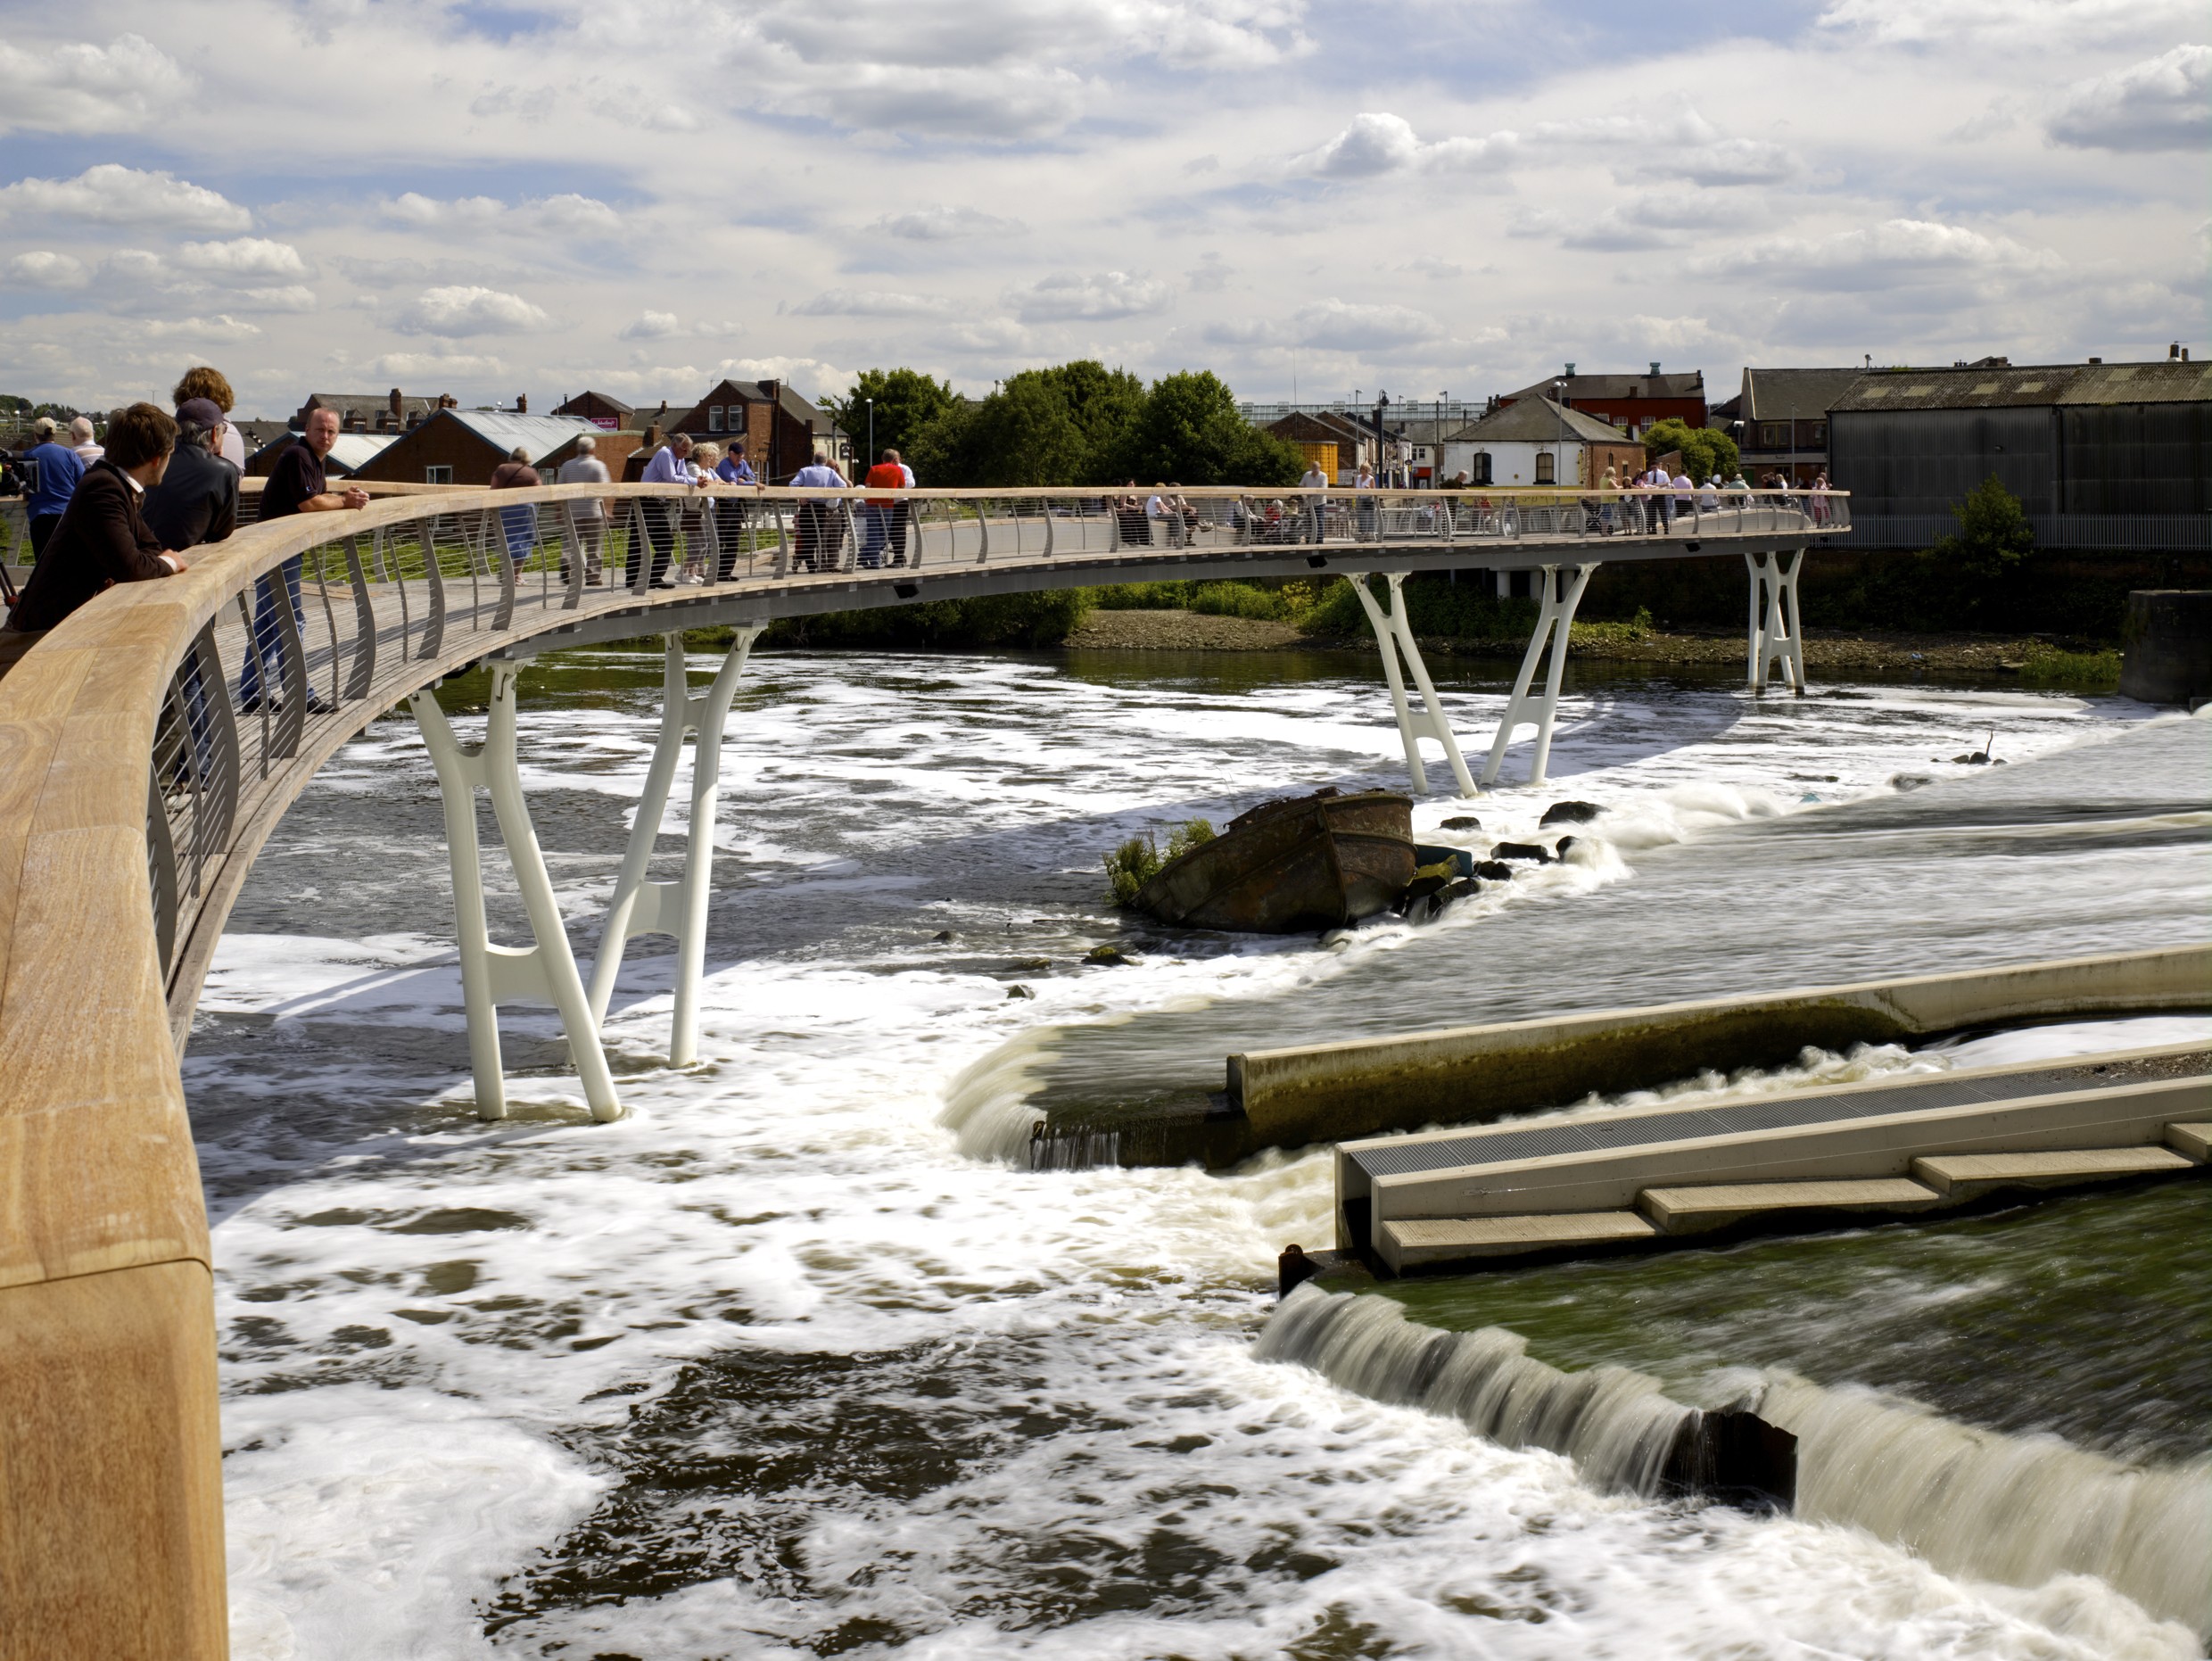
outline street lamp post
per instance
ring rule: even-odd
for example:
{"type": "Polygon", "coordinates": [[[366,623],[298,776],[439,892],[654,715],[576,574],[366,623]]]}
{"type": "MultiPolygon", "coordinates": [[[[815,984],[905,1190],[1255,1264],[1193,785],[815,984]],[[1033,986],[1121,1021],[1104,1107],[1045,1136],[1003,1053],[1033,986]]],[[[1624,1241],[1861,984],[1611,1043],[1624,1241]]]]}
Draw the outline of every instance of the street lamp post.
{"type": "Polygon", "coordinates": [[[1374,410],[1374,422],[1377,442],[1376,450],[1378,483],[1382,483],[1387,476],[1387,442],[1385,436],[1384,421],[1390,401],[1386,392],[1379,390],[1374,410]]]}
{"type": "Polygon", "coordinates": [[[863,400],[867,409],[867,443],[866,460],[871,467],[876,457],[873,426],[873,398],[868,398],[863,400]]]}

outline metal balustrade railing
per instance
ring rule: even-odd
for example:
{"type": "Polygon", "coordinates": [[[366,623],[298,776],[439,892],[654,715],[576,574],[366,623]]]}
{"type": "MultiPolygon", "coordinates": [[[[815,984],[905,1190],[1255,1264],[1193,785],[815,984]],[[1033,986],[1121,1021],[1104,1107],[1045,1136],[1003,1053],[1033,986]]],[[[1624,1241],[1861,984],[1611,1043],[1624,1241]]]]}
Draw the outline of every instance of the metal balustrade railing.
{"type": "MultiPolygon", "coordinates": [[[[209,582],[222,585],[170,676],[157,723],[148,786],[147,855],[159,949],[175,1008],[188,1009],[216,931],[196,926],[210,904],[219,921],[243,873],[232,854],[259,845],[243,828],[268,821],[329,750],[408,693],[487,652],[588,615],[648,609],[678,591],[776,593],[836,578],[937,574],[1075,559],[1113,563],[1158,558],[1163,576],[1206,555],[1283,549],[1320,565],[1331,551],[1379,555],[1402,550],[1423,564],[1457,552],[1497,569],[1622,557],[1638,539],[1678,554],[1709,538],[1780,546],[1849,526],[1849,500],[1843,493],[1523,490],[1304,492],[1296,490],[836,492],[613,485],[415,492],[359,510],[246,525],[227,543],[194,550],[190,583],[205,606],[209,582]]],[[[27,540],[20,503],[0,504],[4,558],[21,563],[27,540]]]]}

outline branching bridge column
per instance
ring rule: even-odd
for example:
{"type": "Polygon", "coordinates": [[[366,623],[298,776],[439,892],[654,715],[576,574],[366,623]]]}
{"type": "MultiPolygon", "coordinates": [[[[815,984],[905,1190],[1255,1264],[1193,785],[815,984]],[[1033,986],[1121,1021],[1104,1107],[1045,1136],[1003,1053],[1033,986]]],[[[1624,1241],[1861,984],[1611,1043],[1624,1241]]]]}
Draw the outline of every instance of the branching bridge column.
{"type": "Polygon", "coordinates": [[[474,748],[458,742],[433,690],[417,692],[409,698],[439,778],[451,864],[465,1005],[479,1117],[503,1119],[507,1108],[496,1005],[501,1001],[543,1000],[559,1011],[592,1117],[605,1122],[623,1113],[598,1035],[598,1024],[574,960],[520,783],[516,749],[516,682],[521,665],[495,662],[491,666],[491,697],[484,741],[474,748]],[[490,941],[474,795],[480,787],[489,794],[536,943],[527,947],[505,947],[490,941]]]}
{"type": "Polygon", "coordinates": [[[1473,797],[1477,789],[1440,702],[1413,634],[1403,593],[1404,573],[1386,574],[1390,609],[1386,614],[1377,602],[1364,574],[1354,574],[1349,580],[1377,637],[1414,792],[1424,795],[1429,790],[1418,741],[1424,736],[1435,739],[1442,748],[1463,797],[1473,797]],[[1424,701],[1424,712],[1417,715],[1410,708],[1399,665],[1400,655],[1424,701]]]}
{"type": "Polygon", "coordinates": [[[1750,576],[1748,636],[1748,682],[1753,690],[1763,694],[1770,666],[1779,662],[1783,677],[1800,697],[1805,687],[1798,584],[1807,550],[1746,552],[1744,556],[1750,576]]]}
{"type": "Polygon", "coordinates": [[[1544,783],[1572,617],[1590,575],[1597,569],[1596,562],[1569,566],[1548,566],[1540,568],[1542,606],[1505,713],[1501,716],[1480,781],[1486,787],[1496,782],[1507,748],[1519,725],[1533,720],[1538,729],[1528,781],[1531,786],[1544,783]],[[1535,670],[1549,640],[1550,655],[1544,690],[1539,698],[1530,696],[1535,670]]]}
{"type": "Polygon", "coordinates": [[[669,1062],[685,1066],[696,1059],[699,992],[703,973],[719,784],[719,752],[729,710],[754,642],[763,630],[742,626],[714,681],[703,694],[692,695],[681,635],[666,634],[663,721],[594,967],[589,1000],[594,1021],[604,1021],[628,938],[650,932],[672,935],[678,945],[669,1062]],[[678,881],[647,881],[646,877],[685,738],[696,735],[691,782],[691,803],[683,875],[678,881]]]}

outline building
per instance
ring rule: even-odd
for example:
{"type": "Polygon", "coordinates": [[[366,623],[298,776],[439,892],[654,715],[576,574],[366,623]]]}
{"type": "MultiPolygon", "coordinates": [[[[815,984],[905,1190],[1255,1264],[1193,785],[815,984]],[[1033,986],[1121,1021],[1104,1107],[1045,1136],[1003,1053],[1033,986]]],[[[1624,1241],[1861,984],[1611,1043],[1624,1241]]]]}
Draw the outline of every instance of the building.
{"type": "MultiPolygon", "coordinates": [[[[342,431],[325,461],[326,475],[335,477],[351,477],[397,440],[398,434],[342,431]]],[[[250,452],[243,471],[246,477],[268,477],[281,452],[300,442],[300,434],[280,429],[278,434],[250,452]]]]}
{"type": "Polygon", "coordinates": [[[398,436],[351,475],[363,481],[488,486],[494,470],[519,446],[527,453],[531,464],[546,475],[575,454],[575,440],[588,433],[598,442],[597,454],[617,479],[640,435],[607,433],[581,417],[485,410],[460,410],[449,408],[433,413],[413,430],[398,436]]]}
{"type": "Polygon", "coordinates": [[[1864,373],[1859,368],[1745,368],[1738,397],[1713,409],[1713,423],[1726,429],[1737,444],[1745,475],[1755,485],[1768,474],[1779,473],[1790,484],[1809,485],[1829,467],[1828,412],[1864,373]]]}
{"type": "Polygon", "coordinates": [[[627,430],[638,425],[632,418],[636,412],[632,406],[610,395],[587,391],[565,401],[555,409],[554,414],[583,419],[606,431],[627,430]]]}
{"type": "Polygon", "coordinates": [[[1267,425],[1263,430],[1287,442],[1300,451],[1309,467],[1317,465],[1337,483],[1350,483],[1361,464],[1373,464],[1374,445],[1373,426],[1363,427],[1341,413],[1329,409],[1295,410],[1267,425]]]}
{"type": "Polygon", "coordinates": [[[1658,421],[1675,417],[1696,428],[1707,425],[1708,412],[1702,371],[1663,374],[1659,361],[1652,361],[1648,375],[1581,375],[1573,362],[1565,363],[1564,376],[1551,377],[1499,399],[1502,407],[1542,397],[1614,425],[1637,436],[1658,421]]]}
{"type": "Polygon", "coordinates": [[[339,415],[342,431],[397,434],[410,430],[441,409],[457,407],[458,401],[451,394],[440,394],[436,398],[409,397],[395,387],[384,394],[311,393],[290,420],[290,431],[304,431],[309,415],[318,409],[333,409],[339,415]]]}
{"type": "Polygon", "coordinates": [[[1992,475],[2020,500],[2045,547],[2212,548],[2212,366],[2187,361],[2177,348],[2169,361],[2014,367],[2002,359],[1946,370],[1878,370],[1861,374],[1828,411],[1832,482],[1851,492],[1855,540],[1878,546],[1919,546],[1955,527],[1950,508],[1992,475]]]}
{"type": "Polygon", "coordinates": [[[1583,411],[1540,396],[1505,403],[1480,420],[1459,429],[1442,442],[1438,483],[1449,488],[1462,471],[1473,486],[1589,486],[1599,482],[1609,466],[1623,480],[1644,467],[1644,449],[1617,426],[1583,411]]]}
{"type": "Polygon", "coordinates": [[[668,434],[683,433],[697,442],[714,442],[726,450],[740,446],[763,483],[781,483],[820,454],[830,459],[850,477],[854,458],[850,439],[828,413],[796,393],[788,383],[773,379],[754,382],[725,379],[717,383],[691,409],[670,417],[666,404],[647,426],[658,425],[668,434]]]}

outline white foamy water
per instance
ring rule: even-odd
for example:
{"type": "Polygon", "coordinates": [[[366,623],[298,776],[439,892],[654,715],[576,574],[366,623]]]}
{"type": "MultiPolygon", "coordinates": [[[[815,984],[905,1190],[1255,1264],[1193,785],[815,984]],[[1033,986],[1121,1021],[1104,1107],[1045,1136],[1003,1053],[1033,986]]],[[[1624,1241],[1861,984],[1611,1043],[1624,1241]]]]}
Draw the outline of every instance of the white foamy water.
{"type": "MultiPolygon", "coordinates": [[[[507,1016],[512,1120],[473,1120],[434,782],[409,725],[385,723],[340,756],[271,843],[218,958],[186,1069],[216,1227],[236,1640],[241,1657],[516,1654],[1244,1656],[1288,1649],[1519,1655],[2142,1657],[2193,1654],[2193,1639],[2086,1575],[2022,1588],[1954,1577],[1853,1527],[1661,1505],[1586,1478],[1556,1450],[1521,1449],[1251,1355],[1280,1244],[1327,1235],[1326,1158],[1273,1154],[1226,1178],[1187,1170],[1027,1171],[997,1157],[1028,1124],[1020,1078],[1074,1029],[1234,1004],[1264,1013],[1487,931],[1648,880],[1638,862],[1762,821],[1886,792],[1895,773],[1968,774],[1928,758],[1978,747],[1989,725],[2015,762],[2139,723],[2134,706],[1910,688],[1796,702],[1647,683],[1601,685],[1570,702],[1548,789],[1421,805],[1419,826],[1475,812],[1471,844],[1534,838],[1545,806],[1572,796],[1609,809],[1568,859],[1416,929],[1392,922],[1320,941],[1142,941],[1135,966],[1085,970],[1076,959],[1123,926],[1100,902],[1099,854],[1129,833],[1319,783],[1394,783],[1397,740],[1380,687],[1338,671],[1256,687],[1025,660],[769,657],[731,723],[699,1065],[665,1069],[666,959],[635,961],[608,1023],[628,1119],[591,1127],[543,1011],[507,1016]],[[1000,1116],[954,1081],[1007,1075],[1000,1116]]],[[[649,661],[616,697],[558,691],[603,657],[532,672],[522,731],[540,833],[580,940],[592,940],[650,743],[649,661]]],[[[1464,733],[1482,731],[1498,692],[1446,689],[1464,733]]]]}

